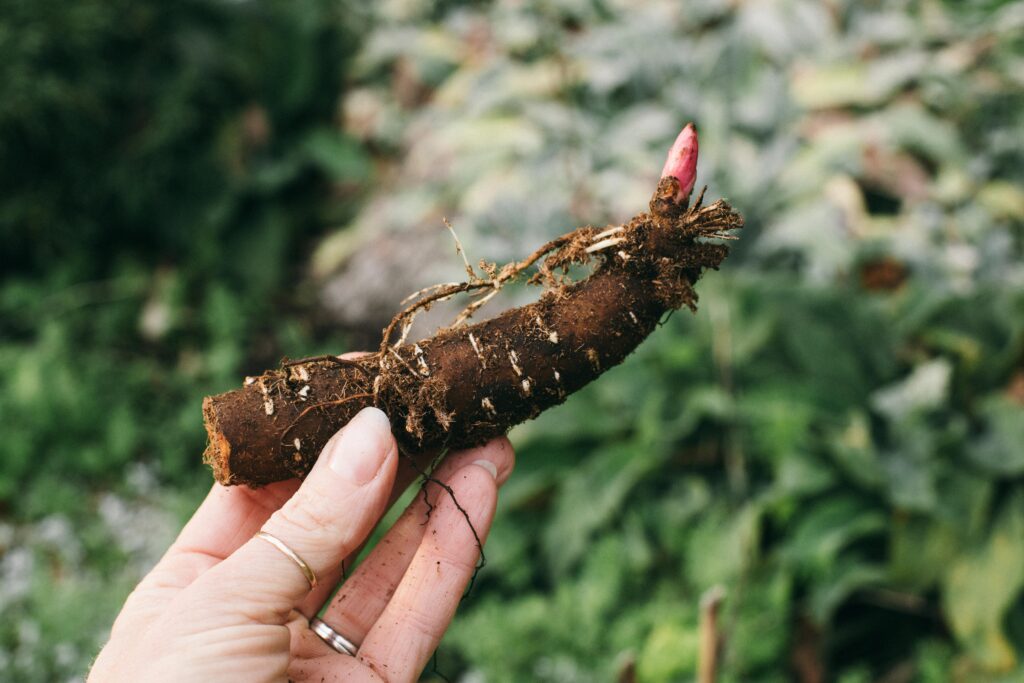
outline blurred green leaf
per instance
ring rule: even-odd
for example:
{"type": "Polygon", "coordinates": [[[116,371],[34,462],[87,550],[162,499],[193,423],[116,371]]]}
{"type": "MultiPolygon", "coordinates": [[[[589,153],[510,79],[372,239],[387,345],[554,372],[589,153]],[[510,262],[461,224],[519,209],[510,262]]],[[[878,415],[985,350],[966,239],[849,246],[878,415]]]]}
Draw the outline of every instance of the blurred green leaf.
{"type": "Polygon", "coordinates": [[[692,531],[684,559],[687,575],[697,590],[702,592],[716,585],[723,584],[728,588],[754,565],[760,536],[761,509],[755,504],[750,504],[732,514],[722,505],[713,505],[703,516],[692,531]]]}
{"type": "Polygon", "coordinates": [[[862,537],[879,532],[885,528],[886,520],[879,511],[870,507],[863,501],[850,496],[834,496],[822,501],[810,509],[799,521],[785,547],[784,557],[797,568],[810,573],[827,571],[832,567],[843,548],[862,537]]]}
{"type": "Polygon", "coordinates": [[[899,586],[921,591],[931,588],[945,573],[949,563],[957,553],[958,538],[949,527],[920,516],[900,515],[893,520],[890,541],[889,579],[899,586]]]}
{"type": "Polygon", "coordinates": [[[647,638],[637,657],[637,674],[640,680],[656,682],[662,681],[666,682],[692,677],[696,670],[699,639],[696,624],[676,624],[669,622],[664,622],[657,625],[647,638]]]}
{"type": "Polygon", "coordinates": [[[967,449],[967,456],[977,465],[989,471],[1004,476],[1012,476],[1024,473],[1024,406],[1014,400],[1003,397],[994,397],[982,404],[981,413],[987,423],[987,428],[983,436],[967,449]]]}
{"type": "Polygon", "coordinates": [[[1002,622],[1009,607],[1024,587],[1024,545],[1019,540],[1024,537],[1024,497],[1018,493],[1006,501],[986,540],[977,544],[955,559],[949,566],[944,579],[944,604],[949,615],[951,627],[959,640],[965,645],[978,664],[991,671],[1008,671],[1017,664],[1019,655],[1004,633],[1002,622]]]}
{"type": "Polygon", "coordinates": [[[329,177],[336,181],[365,181],[369,173],[369,164],[365,153],[359,144],[335,131],[324,128],[311,133],[304,145],[306,152],[313,161],[320,166],[329,177]]]}
{"type": "Polygon", "coordinates": [[[621,514],[623,504],[633,487],[658,464],[659,456],[654,450],[628,445],[617,445],[596,451],[580,464],[572,478],[562,488],[544,536],[545,544],[553,561],[552,569],[556,577],[562,575],[582,556],[588,545],[589,536],[602,526],[612,521],[621,514]]]}
{"type": "Polygon", "coordinates": [[[820,581],[816,583],[808,600],[810,617],[818,624],[825,624],[831,620],[836,609],[854,592],[870,586],[876,586],[884,584],[886,577],[885,569],[870,563],[859,557],[841,558],[834,566],[830,567],[820,581]]]}

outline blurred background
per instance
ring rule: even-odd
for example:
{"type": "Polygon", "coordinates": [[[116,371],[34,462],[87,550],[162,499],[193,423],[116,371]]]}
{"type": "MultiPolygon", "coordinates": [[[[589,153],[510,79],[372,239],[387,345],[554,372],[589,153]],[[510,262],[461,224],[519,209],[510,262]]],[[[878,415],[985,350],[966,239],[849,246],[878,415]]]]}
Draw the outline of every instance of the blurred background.
{"type": "Polygon", "coordinates": [[[742,210],[748,225],[724,269],[700,282],[700,312],[677,314],[626,362],[564,405],[513,431],[520,465],[505,490],[480,579],[438,652],[437,671],[458,682],[689,681],[697,669],[701,597],[721,586],[719,681],[869,682],[1024,681],[1024,3],[989,0],[649,0],[390,0],[369,4],[319,0],[0,0],[0,678],[6,681],[79,681],[128,592],[164,549],[208,488],[200,400],[288,357],[368,348],[401,298],[424,284],[460,278],[463,269],[441,220],[448,216],[472,259],[510,260],[579,225],[620,221],[645,208],[669,145],[684,122],[694,120],[702,136],[698,181],[742,210]]]}

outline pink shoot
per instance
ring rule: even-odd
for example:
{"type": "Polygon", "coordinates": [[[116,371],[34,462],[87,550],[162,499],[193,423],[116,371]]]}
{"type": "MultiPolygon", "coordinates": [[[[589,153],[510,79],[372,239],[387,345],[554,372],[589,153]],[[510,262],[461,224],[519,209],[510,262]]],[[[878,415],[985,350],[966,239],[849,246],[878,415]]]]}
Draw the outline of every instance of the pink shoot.
{"type": "Polygon", "coordinates": [[[679,183],[679,191],[675,198],[677,204],[686,201],[691,193],[695,183],[698,151],[698,141],[696,129],[693,123],[688,123],[678,136],[672,146],[661,174],[662,178],[671,176],[676,178],[679,183]]]}

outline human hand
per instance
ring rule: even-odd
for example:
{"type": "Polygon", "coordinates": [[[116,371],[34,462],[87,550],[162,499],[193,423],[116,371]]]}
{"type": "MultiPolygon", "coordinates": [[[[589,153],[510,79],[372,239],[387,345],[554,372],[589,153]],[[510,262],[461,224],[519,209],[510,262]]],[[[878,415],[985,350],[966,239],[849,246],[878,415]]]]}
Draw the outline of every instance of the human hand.
{"type": "Polygon", "coordinates": [[[446,483],[472,523],[472,528],[449,494],[433,483],[415,500],[334,596],[322,619],[359,648],[355,656],[337,652],[309,628],[308,617],[314,616],[341,579],[342,567],[351,562],[386,509],[416,477],[416,469],[399,457],[386,415],[372,407],[358,413],[327,445],[306,480],[279,482],[258,490],[216,485],[159,563],[129,597],[89,675],[89,682],[126,681],[415,681],[441,639],[475,567],[479,551],[473,528],[483,543],[493,517],[497,488],[510,474],[514,458],[508,439],[496,439],[483,447],[450,454],[433,476],[446,483]],[[263,538],[252,537],[261,529],[279,539],[301,559],[297,562],[263,538]],[[298,562],[305,562],[319,580],[312,589],[298,562]]]}

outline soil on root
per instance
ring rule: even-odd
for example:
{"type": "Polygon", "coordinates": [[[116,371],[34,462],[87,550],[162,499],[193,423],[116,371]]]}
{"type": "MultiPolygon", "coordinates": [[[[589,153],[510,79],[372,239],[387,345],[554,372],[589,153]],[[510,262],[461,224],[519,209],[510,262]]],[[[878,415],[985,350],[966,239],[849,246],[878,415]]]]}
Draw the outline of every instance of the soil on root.
{"type": "Polygon", "coordinates": [[[555,405],[625,359],[656,327],[666,312],[685,306],[695,311],[697,299],[693,286],[705,268],[717,268],[729,251],[726,246],[706,238],[733,239],[728,231],[742,226],[742,218],[723,200],[702,207],[703,192],[693,207],[674,203],[677,180],[664,177],[651,201],[650,210],[619,226],[581,228],[549,242],[521,262],[504,266],[481,264],[482,275],[466,263],[468,281],[424,289],[384,330],[379,352],[352,360],[326,356],[284,362],[280,368],[246,379],[243,388],[205,399],[203,409],[209,440],[204,457],[221,483],[259,486],[282,479],[306,475],[329,438],[363,407],[374,405],[388,414],[403,452],[414,454],[479,445],[555,405]],[[529,280],[546,288],[537,301],[473,325],[462,324],[497,291],[535,265],[538,271],[529,280]],[[477,295],[454,325],[427,339],[409,344],[405,339],[412,317],[435,302],[465,293],[477,295]],[[593,264],[593,274],[578,282],[568,282],[566,270],[580,264],[593,264]]]}

